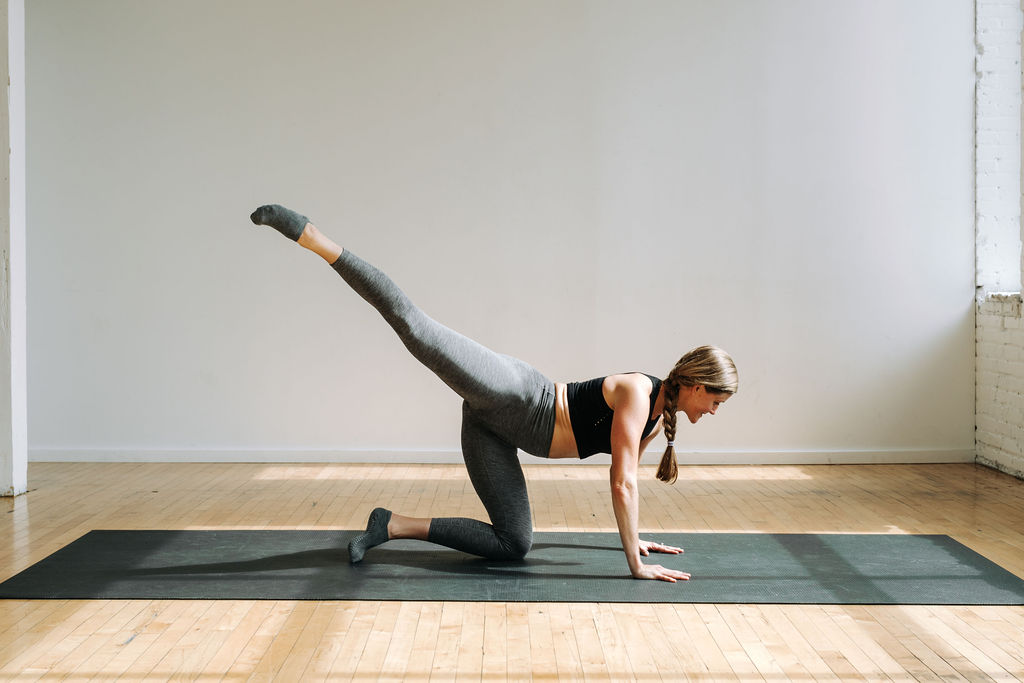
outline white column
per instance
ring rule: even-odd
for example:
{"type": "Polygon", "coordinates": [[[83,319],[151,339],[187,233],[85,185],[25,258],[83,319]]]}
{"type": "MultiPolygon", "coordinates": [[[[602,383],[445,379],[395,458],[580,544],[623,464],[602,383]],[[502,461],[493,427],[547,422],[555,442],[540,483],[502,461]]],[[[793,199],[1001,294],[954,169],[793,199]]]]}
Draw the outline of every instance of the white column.
{"type": "Polygon", "coordinates": [[[0,495],[11,496],[23,493],[27,490],[27,420],[25,232],[26,215],[25,174],[24,0],[0,0],[0,14],[5,24],[0,34],[6,37],[6,49],[0,52],[9,86],[0,90],[0,155],[7,159],[0,169],[0,276],[0,466],[0,495]],[[2,155],[3,148],[9,150],[8,155],[2,155]]]}

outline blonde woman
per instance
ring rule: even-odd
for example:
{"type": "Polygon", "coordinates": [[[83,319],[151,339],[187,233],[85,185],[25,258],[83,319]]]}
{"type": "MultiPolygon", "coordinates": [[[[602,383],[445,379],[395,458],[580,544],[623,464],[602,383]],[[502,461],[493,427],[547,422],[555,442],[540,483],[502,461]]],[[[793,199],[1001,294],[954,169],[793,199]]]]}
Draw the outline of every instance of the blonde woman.
{"type": "Polygon", "coordinates": [[[736,367],[726,352],[706,345],[684,355],[665,379],[640,373],[615,374],[579,383],[554,383],[523,361],[492,351],[430,319],[383,273],[326,237],[304,216],[278,205],[265,205],[250,215],[254,224],[270,226],[323,258],[356,292],[379,311],[411,353],[463,399],[462,449],[469,476],[490,517],[490,523],[464,518],[412,518],[379,507],[371,512],[365,532],[349,543],[350,561],[359,563],[368,549],[397,538],[419,539],[491,559],[522,559],[532,547],[533,530],[526,484],[517,455],[517,448],[538,457],[583,459],[600,452],[612,454],[610,479],[613,508],[628,567],[632,577],[673,581],[690,579],[687,573],[642,561],[652,552],[676,554],[683,550],[638,538],[639,498],[637,475],[640,456],[663,427],[668,441],[657,477],[672,484],[677,475],[674,445],[678,412],[695,425],[703,415],[712,414],[738,389],[736,367]]]}

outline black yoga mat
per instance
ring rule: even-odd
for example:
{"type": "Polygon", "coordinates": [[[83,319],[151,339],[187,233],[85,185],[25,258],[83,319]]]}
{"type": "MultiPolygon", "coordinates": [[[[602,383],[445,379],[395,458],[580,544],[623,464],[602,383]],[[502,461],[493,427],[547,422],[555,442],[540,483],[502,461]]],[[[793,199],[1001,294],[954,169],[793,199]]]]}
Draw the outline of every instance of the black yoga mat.
{"type": "Polygon", "coordinates": [[[534,549],[523,562],[493,562],[416,541],[394,541],[370,551],[360,565],[348,563],[347,543],[358,531],[230,531],[93,531],[0,585],[0,599],[219,599],[618,602],[866,604],[1024,604],[1024,581],[949,537],[938,535],[761,534],[714,533],[641,535],[686,549],[683,555],[652,555],[649,560],[692,573],[691,581],[675,583],[631,580],[616,533],[535,533],[534,549]]]}

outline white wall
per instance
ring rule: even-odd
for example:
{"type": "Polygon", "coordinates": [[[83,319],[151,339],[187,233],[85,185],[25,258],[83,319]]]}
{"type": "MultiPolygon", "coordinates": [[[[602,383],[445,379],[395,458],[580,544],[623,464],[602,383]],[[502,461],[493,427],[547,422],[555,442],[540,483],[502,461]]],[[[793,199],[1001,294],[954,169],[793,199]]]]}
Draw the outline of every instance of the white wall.
{"type": "Polygon", "coordinates": [[[974,19],[969,0],[698,2],[343,2],[51,0],[29,3],[27,29],[29,184],[29,435],[33,458],[415,458],[458,450],[459,401],[411,359],[378,317],[317,259],[246,219],[255,205],[272,200],[299,208],[351,250],[384,268],[434,317],[498,350],[525,358],[556,380],[640,369],[662,375],[683,351],[706,342],[730,349],[740,367],[741,391],[716,417],[681,433],[695,460],[968,459],[974,450],[973,201],[974,19]]]}
{"type": "Polygon", "coordinates": [[[0,74],[6,74],[8,86],[0,91],[0,150],[5,150],[0,177],[0,496],[15,496],[26,492],[28,447],[27,394],[26,248],[25,137],[25,10],[23,0],[0,0],[0,74]]]}
{"type": "Polygon", "coordinates": [[[1021,76],[1021,7],[1016,0],[976,0],[976,39],[977,47],[976,126],[976,282],[980,298],[991,292],[1018,292],[1021,285],[1021,76]]]}
{"type": "Polygon", "coordinates": [[[976,385],[976,441],[978,462],[1024,478],[1024,320],[1021,313],[1021,208],[1023,197],[1021,189],[1021,39],[1022,13],[1020,3],[997,0],[978,0],[977,5],[978,80],[977,117],[977,273],[978,279],[976,385]]]}
{"type": "Polygon", "coordinates": [[[1021,298],[1019,294],[992,294],[978,303],[977,322],[977,461],[1024,479],[1024,321],[1021,314],[1021,298]]]}

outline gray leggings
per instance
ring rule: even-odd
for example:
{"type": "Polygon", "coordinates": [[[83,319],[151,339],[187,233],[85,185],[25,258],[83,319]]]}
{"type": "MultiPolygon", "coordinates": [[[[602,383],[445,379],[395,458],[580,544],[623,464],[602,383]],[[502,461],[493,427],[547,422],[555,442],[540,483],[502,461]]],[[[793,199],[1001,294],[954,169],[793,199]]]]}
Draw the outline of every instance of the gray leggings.
{"type": "Polygon", "coordinates": [[[387,275],[346,250],[332,266],[355,291],[378,310],[412,354],[463,399],[462,450],[469,477],[490,518],[491,524],[467,518],[436,518],[431,521],[428,541],[491,559],[521,559],[532,547],[532,522],[525,480],[516,449],[547,458],[554,429],[554,383],[529,365],[517,359],[494,352],[436,322],[418,309],[387,275]]]}

